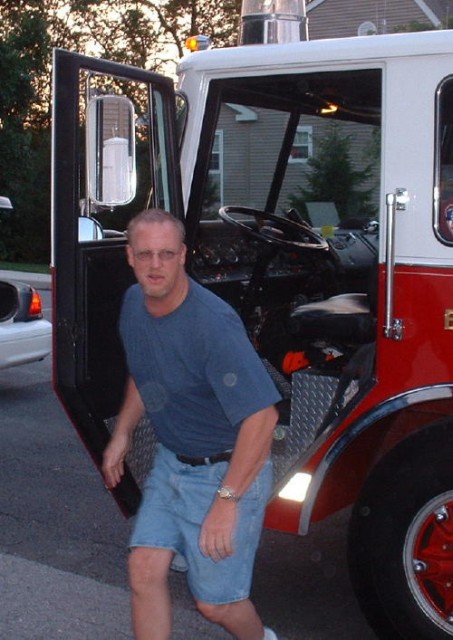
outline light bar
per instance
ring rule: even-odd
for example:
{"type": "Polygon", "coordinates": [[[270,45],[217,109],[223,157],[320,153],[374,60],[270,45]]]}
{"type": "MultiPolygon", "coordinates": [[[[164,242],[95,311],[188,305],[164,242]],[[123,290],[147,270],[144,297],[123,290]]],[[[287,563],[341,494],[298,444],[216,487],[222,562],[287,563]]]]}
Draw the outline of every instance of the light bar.
{"type": "Polygon", "coordinates": [[[308,35],[305,5],[305,0],[243,0],[241,14],[241,21],[240,44],[246,45],[253,44],[279,44],[304,40],[308,40],[308,35]]]}

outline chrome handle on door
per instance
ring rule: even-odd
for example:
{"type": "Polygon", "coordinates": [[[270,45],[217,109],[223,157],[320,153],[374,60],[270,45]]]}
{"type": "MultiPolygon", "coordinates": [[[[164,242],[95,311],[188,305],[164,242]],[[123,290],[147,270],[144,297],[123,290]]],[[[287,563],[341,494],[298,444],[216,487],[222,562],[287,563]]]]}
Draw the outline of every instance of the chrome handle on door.
{"type": "Polygon", "coordinates": [[[401,207],[401,195],[403,191],[406,200],[408,191],[399,189],[394,193],[388,193],[386,196],[386,212],[387,216],[386,227],[386,273],[385,306],[384,337],[395,340],[403,340],[404,324],[402,320],[394,318],[394,276],[395,254],[395,214],[397,210],[401,210],[405,208],[401,207]]]}

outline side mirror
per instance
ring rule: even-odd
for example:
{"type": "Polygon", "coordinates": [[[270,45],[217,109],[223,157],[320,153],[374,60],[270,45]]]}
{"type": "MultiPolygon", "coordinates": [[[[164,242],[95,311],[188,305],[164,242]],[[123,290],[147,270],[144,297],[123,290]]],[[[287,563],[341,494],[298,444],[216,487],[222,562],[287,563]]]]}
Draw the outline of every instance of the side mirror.
{"type": "Polygon", "coordinates": [[[84,217],[79,217],[78,222],[78,236],[79,242],[86,242],[103,239],[104,235],[103,230],[99,222],[92,218],[84,217]]]}
{"type": "Polygon", "coordinates": [[[112,207],[126,204],[132,201],[136,193],[135,125],[134,116],[134,108],[132,102],[125,96],[108,95],[92,98],[88,104],[86,118],[87,180],[87,196],[95,204],[112,207]]]}
{"type": "Polygon", "coordinates": [[[9,210],[13,209],[10,199],[8,197],[0,196],[0,209],[5,209],[9,210]]]}

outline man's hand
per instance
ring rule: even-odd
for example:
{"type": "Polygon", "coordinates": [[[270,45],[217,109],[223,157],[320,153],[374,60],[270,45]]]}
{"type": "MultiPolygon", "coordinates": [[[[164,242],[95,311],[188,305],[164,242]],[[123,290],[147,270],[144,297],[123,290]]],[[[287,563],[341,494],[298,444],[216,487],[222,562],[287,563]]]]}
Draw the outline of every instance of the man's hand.
{"type": "MultiPolygon", "coordinates": [[[[274,406],[269,406],[246,418],[242,423],[228,470],[222,481],[223,486],[232,487],[237,495],[242,496],[259,473],[268,458],[272,442],[273,432],[278,418],[278,414],[274,406]]],[[[237,503],[232,500],[223,499],[217,496],[214,501],[202,525],[199,542],[200,549],[203,554],[213,560],[218,561],[232,555],[234,551],[233,545],[237,516],[237,503]]]]}
{"type": "Polygon", "coordinates": [[[104,452],[102,469],[107,488],[112,489],[119,484],[124,473],[124,462],[127,454],[132,445],[133,435],[135,429],[140,419],[144,413],[144,406],[137,388],[131,376],[129,376],[126,386],[125,395],[122,406],[118,415],[115,428],[111,439],[104,452]]]}
{"type": "Polygon", "coordinates": [[[232,501],[216,498],[202,525],[199,542],[201,552],[216,562],[234,554],[233,539],[237,515],[237,504],[232,501]]]}
{"type": "Polygon", "coordinates": [[[132,439],[130,434],[119,432],[113,435],[103,454],[103,462],[102,469],[107,488],[111,489],[118,485],[124,473],[124,460],[130,448],[132,439]]]}

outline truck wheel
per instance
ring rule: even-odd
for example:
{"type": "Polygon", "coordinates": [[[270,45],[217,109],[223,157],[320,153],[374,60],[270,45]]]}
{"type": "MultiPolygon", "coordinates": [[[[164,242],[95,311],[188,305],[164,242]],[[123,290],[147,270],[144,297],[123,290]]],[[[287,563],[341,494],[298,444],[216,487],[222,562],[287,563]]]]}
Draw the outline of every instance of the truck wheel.
{"type": "Polygon", "coordinates": [[[453,422],[441,421],[404,440],[382,459],[369,476],[353,509],[349,526],[348,555],[352,584],[361,608],[370,625],[382,640],[453,640],[453,422]]]}

